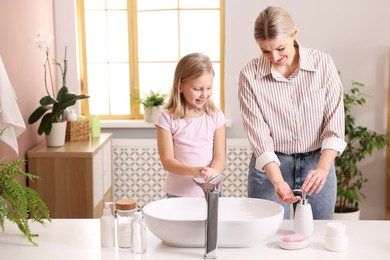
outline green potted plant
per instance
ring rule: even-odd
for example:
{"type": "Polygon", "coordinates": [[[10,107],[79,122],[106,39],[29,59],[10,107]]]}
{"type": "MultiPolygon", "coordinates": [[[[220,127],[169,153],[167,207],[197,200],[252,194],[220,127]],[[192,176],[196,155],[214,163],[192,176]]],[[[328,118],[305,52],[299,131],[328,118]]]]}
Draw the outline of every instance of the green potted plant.
{"type": "MultiPolygon", "coordinates": [[[[42,118],[38,128],[38,134],[40,135],[44,133],[48,135],[52,132],[53,124],[63,122],[63,112],[69,107],[75,105],[77,100],[88,98],[90,97],[85,94],[78,95],[69,91],[66,85],[67,62],[66,53],[67,50],[65,46],[65,56],[63,65],[54,60],[54,64],[60,69],[62,77],[62,85],[55,94],[55,91],[49,58],[50,52],[49,46],[54,37],[44,32],[40,31],[37,35],[35,40],[39,48],[44,50],[46,53],[46,60],[44,64],[44,82],[47,95],[41,98],[39,102],[41,104],[32,113],[28,119],[28,124],[33,124],[42,118]],[[47,82],[47,73],[51,84],[51,93],[50,93],[47,82]]],[[[65,130],[63,129],[63,135],[65,139],[65,130]]],[[[66,129],[66,121],[65,123],[65,127],[66,129]]]]}
{"type": "MultiPolygon", "coordinates": [[[[3,159],[0,159],[0,229],[4,231],[4,221],[7,219],[16,224],[21,232],[23,233],[30,243],[36,246],[38,244],[32,240],[35,235],[30,231],[29,221],[35,221],[43,225],[45,224],[44,218],[51,222],[49,210],[36,191],[24,185],[18,181],[18,178],[26,178],[30,181],[33,181],[38,178],[37,176],[24,172],[22,168],[24,164],[24,160],[15,160],[9,163],[5,163],[3,159]]],[[[0,135],[2,135],[5,129],[0,129],[0,135]]]]}
{"type": "Polygon", "coordinates": [[[146,95],[144,98],[139,98],[138,100],[144,107],[144,120],[147,122],[155,122],[155,121],[157,117],[160,112],[160,107],[164,104],[166,96],[166,94],[159,91],[154,91],[150,90],[146,95]]]}
{"type": "Polygon", "coordinates": [[[336,157],[335,161],[337,181],[337,198],[336,202],[335,213],[342,213],[355,212],[360,210],[359,205],[360,201],[366,197],[361,191],[363,185],[367,180],[359,168],[358,163],[368,156],[370,156],[375,149],[380,150],[384,149],[389,143],[388,134],[379,134],[365,127],[356,125],[355,118],[351,113],[351,108],[355,105],[363,106],[366,102],[367,95],[361,92],[361,88],[365,86],[361,83],[353,81],[351,90],[344,94],[345,128],[345,140],[348,144],[341,156],[336,157]]]}

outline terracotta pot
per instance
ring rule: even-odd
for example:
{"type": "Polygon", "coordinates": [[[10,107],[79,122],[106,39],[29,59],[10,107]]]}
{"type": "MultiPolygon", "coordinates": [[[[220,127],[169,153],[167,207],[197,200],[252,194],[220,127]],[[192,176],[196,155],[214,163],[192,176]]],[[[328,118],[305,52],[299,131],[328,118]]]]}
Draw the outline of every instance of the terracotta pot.
{"type": "Polygon", "coordinates": [[[64,122],[54,123],[52,124],[52,128],[50,134],[46,136],[46,138],[47,146],[52,147],[59,147],[64,145],[65,143],[66,127],[67,123],[65,120],[64,122]]]}

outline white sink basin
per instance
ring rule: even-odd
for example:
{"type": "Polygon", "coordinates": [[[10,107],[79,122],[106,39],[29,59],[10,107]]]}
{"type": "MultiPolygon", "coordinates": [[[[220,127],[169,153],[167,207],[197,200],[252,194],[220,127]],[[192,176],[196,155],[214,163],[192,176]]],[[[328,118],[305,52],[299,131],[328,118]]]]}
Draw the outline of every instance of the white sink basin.
{"type": "MultiPolygon", "coordinates": [[[[283,207],[274,202],[260,199],[247,198],[219,197],[218,247],[251,247],[263,242],[275,234],[278,230],[283,218],[284,211],[283,207]]],[[[164,243],[171,246],[182,247],[205,247],[205,222],[207,214],[207,207],[205,198],[192,198],[182,197],[176,198],[162,199],[149,203],[142,208],[146,223],[151,232],[164,243]]]]}

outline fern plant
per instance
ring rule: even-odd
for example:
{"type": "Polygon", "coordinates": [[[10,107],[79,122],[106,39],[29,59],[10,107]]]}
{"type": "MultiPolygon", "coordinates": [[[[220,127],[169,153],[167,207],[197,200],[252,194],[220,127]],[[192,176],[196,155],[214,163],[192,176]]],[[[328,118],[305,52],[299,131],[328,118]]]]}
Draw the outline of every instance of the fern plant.
{"type": "Polygon", "coordinates": [[[31,244],[37,246],[37,243],[33,241],[33,237],[38,235],[31,233],[29,223],[29,219],[37,222],[43,225],[45,224],[44,219],[51,221],[49,210],[36,191],[20,183],[17,178],[27,178],[30,182],[38,178],[37,176],[24,172],[22,168],[24,164],[24,160],[15,160],[9,163],[6,163],[0,158],[0,227],[4,229],[4,222],[5,218],[17,225],[19,229],[26,237],[31,244]]]}

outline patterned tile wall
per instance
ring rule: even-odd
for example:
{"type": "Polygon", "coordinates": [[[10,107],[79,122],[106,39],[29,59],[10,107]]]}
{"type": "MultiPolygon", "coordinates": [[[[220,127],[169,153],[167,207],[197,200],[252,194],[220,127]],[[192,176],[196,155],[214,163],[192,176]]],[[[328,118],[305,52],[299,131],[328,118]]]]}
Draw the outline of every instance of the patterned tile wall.
{"type": "MultiPolygon", "coordinates": [[[[165,172],[160,162],[155,140],[147,139],[143,140],[123,139],[113,139],[113,161],[114,177],[113,184],[114,200],[130,198],[136,200],[139,208],[151,201],[166,197],[163,188],[165,177],[165,172]]],[[[250,147],[246,139],[228,139],[227,144],[227,166],[224,173],[229,177],[223,181],[223,196],[228,197],[247,197],[247,176],[249,160],[252,154],[250,147]]]]}

